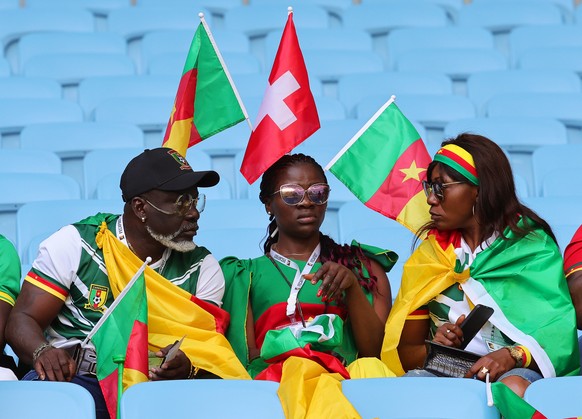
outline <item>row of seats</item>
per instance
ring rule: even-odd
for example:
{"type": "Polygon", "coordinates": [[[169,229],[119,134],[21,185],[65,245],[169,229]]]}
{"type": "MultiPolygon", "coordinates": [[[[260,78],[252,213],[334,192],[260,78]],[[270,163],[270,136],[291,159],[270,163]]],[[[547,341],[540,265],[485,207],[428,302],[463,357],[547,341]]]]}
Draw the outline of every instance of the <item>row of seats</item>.
{"type": "MultiPolygon", "coordinates": [[[[128,389],[122,396],[120,404],[120,417],[124,419],[145,419],[166,416],[181,417],[190,413],[194,404],[198,416],[210,418],[285,418],[284,413],[277,395],[278,383],[269,381],[227,380],[175,380],[136,384],[128,389]]],[[[343,393],[362,417],[403,418],[426,418],[437,417],[451,419],[490,419],[501,418],[498,409],[487,405],[486,384],[478,380],[446,378],[374,378],[345,380],[341,383],[343,393]],[[443,394],[455,394],[455,403],[445,403],[443,394]]],[[[68,416],[80,419],[95,419],[94,402],[89,392],[77,384],[58,382],[0,382],[0,400],[5,417],[34,418],[41,416],[48,419],[62,418],[64,406],[68,416]],[[36,403],[29,403],[32,398],[36,403]]],[[[582,377],[562,377],[539,380],[530,385],[525,394],[525,400],[545,416],[552,418],[579,417],[582,411],[582,403],[577,396],[582,389],[582,377]]]]}

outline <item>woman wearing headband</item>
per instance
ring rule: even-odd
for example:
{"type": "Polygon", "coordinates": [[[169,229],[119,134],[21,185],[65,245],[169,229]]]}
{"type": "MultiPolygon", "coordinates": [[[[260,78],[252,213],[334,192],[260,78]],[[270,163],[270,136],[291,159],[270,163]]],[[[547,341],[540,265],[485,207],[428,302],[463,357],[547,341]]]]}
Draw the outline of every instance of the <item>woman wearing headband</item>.
{"type": "Polygon", "coordinates": [[[492,141],[479,135],[461,134],[457,138],[445,141],[427,170],[427,180],[424,184],[431,220],[417,235],[428,234],[404,266],[402,285],[387,323],[381,359],[398,375],[433,375],[422,369],[427,353],[426,339],[450,347],[460,347],[463,340],[460,324],[475,305],[480,304],[493,308],[493,314],[465,349],[481,356],[466,373],[466,377],[494,381],[501,380],[521,396],[530,383],[539,378],[577,374],[579,370],[576,341],[576,327],[574,311],[562,270],[561,254],[549,225],[517,198],[510,164],[503,151],[492,141]]]}
{"type": "Polygon", "coordinates": [[[397,255],[391,252],[354,243],[350,245],[339,245],[319,231],[326,211],[330,189],[322,167],[309,156],[295,154],[283,156],[264,173],[260,187],[260,198],[269,217],[268,236],[264,245],[265,256],[250,260],[226,258],[220,262],[227,282],[224,308],[231,313],[231,322],[227,336],[241,361],[248,364],[252,376],[277,380],[276,372],[289,354],[316,360],[328,370],[345,374],[344,365],[359,357],[379,357],[385,324],[391,305],[391,293],[386,273],[397,259],[397,255]]]}

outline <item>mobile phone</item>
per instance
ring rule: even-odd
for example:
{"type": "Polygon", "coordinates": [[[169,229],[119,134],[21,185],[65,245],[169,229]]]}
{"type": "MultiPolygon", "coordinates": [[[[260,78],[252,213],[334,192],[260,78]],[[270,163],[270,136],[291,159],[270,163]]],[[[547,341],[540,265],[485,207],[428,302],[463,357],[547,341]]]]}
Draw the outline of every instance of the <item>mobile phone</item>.
{"type": "Polygon", "coordinates": [[[185,337],[185,336],[180,339],[181,340],[176,340],[173,344],[168,351],[166,355],[163,359],[160,365],[162,365],[166,362],[169,361],[175,357],[178,352],[179,348],[185,337]]]}
{"type": "Polygon", "coordinates": [[[463,340],[459,349],[464,349],[475,336],[491,316],[494,312],[493,308],[479,304],[474,307],[461,324],[460,327],[463,333],[463,340]]]}

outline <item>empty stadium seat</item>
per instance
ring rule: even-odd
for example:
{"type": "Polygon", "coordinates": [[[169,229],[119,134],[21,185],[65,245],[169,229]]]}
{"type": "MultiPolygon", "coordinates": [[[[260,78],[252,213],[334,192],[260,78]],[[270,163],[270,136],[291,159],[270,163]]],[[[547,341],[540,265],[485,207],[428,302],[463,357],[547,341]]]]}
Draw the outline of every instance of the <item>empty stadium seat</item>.
{"type": "Polygon", "coordinates": [[[447,27],[424,28],[420,27],[396,29],[391,32],[387,39],[386,44],[388,52],[389,62],[389,68],[393,69],[401,55],[416,50],[431,50],[435,51],[446,50],[490,50],[494,48],[494,42],[492,34],[488,31],[482,28],[476,27],[464,27],[453,26],[447,27]]]}
{"type": "Polygon", "coordinates": [[[525,392],[524,399],[541,413],[550,418],[566,418],[579,416],[582,409],[582,401],[576,396],[582,387],[582,377],[578,376],[570,377],[558,377],[539,380],[531,384],[525,392]]]}
{"type": "Polygon", "coordinates": [[[337,82],[341,77],[351,74],[356,74],[360,77],[365,78],[367,73],[377,73],[383,71],[383,65],[381,57],[373,51],[351,51],[347,54],[345,51],[333,50],[305,50],[303,54],[309,76],[318,78],[323,82],[337,82]]]}
{"type": "Polygon", "coordinates": [[[81,220],[99,212],[121,214],[123,207],[123,202],[120,198],[113,200],[88,200],[84,199],[62,200],[59,196],[43,201],[26,203],[19,208],[16,214],[16,247],[21,259],[22,263],[31,263],[37,252],[39,243],[46,238],[64,226],[81,220]]]}
{"type": "MultiPolygon", "coordinates": [[[[549,173],[564,170],[572,170],[580,172],[582,168],[582,163],[579,158],[582,154],[582,144],[563,144],[561,145],[549,145],[536,149],[532,155],[532,166],[534,183],[536,195],[540,196],[544,195],[543,188],[544,180],[549,173]]],[[[578,181],[578,175],[571,180],[578,181]]],[[[578,194],[579,192],[572,191],[572,194],[578,194]]]]}
{"type": "Polygon", "coordinates": [[[8,62],[4,57],[0,57],[0,77],[7,77],[11,75],[11,73],[10,66],[8,62]]]}
{"type": "Polygon", "coordinates": [[[579,177],[582,169],[582,165],[577,168],[564,168],[560,167],[546,173],[542,181],[542,189],[541,196],[559,196],[566,199],[571,196],[578,196],[582,195],[582,190],[579,186],[579,177]]]}
{"type": "MultiPolygon", "coordinates": [[[[577,46],[573,47],[556,47],[534,48],[525,51],[521,56],[518,63],[518,67],[524,69],[554,69],[571,71],[576,72],[580,77],[582,74],[582,46],[577,46]]],[[[582,36],[581,30],[580,36],[582,36]]]]}
{"type": "Polygon", "coordinates": [[[9,418],[20,418],[24,419],[40,417],[48,419],[63,418],[63,408],[66,408],[67,415],[80,419],[95,419],[95,404],[91,393],[79,385],[67,382],[45,381],[0,381],[0,402],[2,406],[2,416],[9,418]]]}
{"type": "Polygon", "coordinates": [[[0,149],[0,173],[50,173],[61,174],[61,160],[55,153],[45,150],[32,150],[10,149],[0,149]]]}
{"type": "Polygon", "coordinates": [[[363,2],[362,4],[352,5],[344,10],[343,15],[343,22],[345,27],[364,30],[373,35],[383,35],[387,34],[394,29],[406,27],[442,27],[447,25],[447,16],[444,10],[436,5],[428,3],[418,2],[383,2],[371,3],[363,2]]]}
{"type": "Polygon", "coordinates": [[[350,201],[341,206],[338,212],[339,233],[341,242],[349,242],[357,231],[368,229],[393,228],[400,225],[395,221],[367,207],[362,203],[358,201],[350,201]]]}
{"type": "Polygon", "coordinates": [[[468,96],[475,104],[479,115],[484,115],[486,111],[486,107],[489,100],[496,95],[504,93],[531,93],[535,92],[542,93],[580,93],[580,79],[574,72],[561,70],[525,70],[507,70],[482,72],[471,75],[468,79],[467,84],[467,90],[468,96]]]}
{"type": "MultiPolygon", "coordinates": [[[[144,64],[146,73],[152,75],[182,75],[187,55],[187,51],[184,53],[180,52],[166,53],[159,54],[152,57],[144,64]]],[[[247,74],[260,73],[261,69],[261,65],[258,59],[253,55],[247,52],[221,52],[221,54],[228,72],[232,74],[247,74]]]]}
{"type": "Polygon", "coordinates": [[[512,66],[516,67],[518,63],[524,54],[532,49],[541,48],[581,47],[582,47],[582,26],[568,25],[538,25],[534,26],[524,26],[518,27],[512,30],[509,36],[509,42],[512,66]]]}
{"type": "Polygon", "coordinates": [[[529,197],[522,200],[526,205],[536,212],[543,218],[553,227],[559,225],[582,225],[582,213],[580,210],[582,203],[582,196],[571,196],[566,199],[563,197],[547,196],[549,197],[529,197]]]}
{"type": "Polygon", "coordinates": [[[0,98],[3,99],[23,98],[56,99],[60,99],[62,94],[60,85],[57,81],[46,78],[22,77],[8,77],[4,78],[0,78],[0,98]]]}
{"type": "Polygon", "coordinates": [[[452,82],[448,77],[441,73],[422,72],[416,73],[382,72],[378,73],[367,74],[364,78],[360,75],[347,75],[341,78],[338,84],[338,97],[345,106],[349,116],[354,116],[356,106],[361,100],[367,96],[384,94],[387,101],[392,94],[398,97],[402,94],[434,94],[439,95],[452,94],[452,82]]]}
{"type": "Polygon", "coordinates": [[[235,256],[241,259],[247,259],[259,257],[264,254],[262,246],[267,234],[267,222],[263,228],[249,228],[243,227],[224,229],[220,228],[206,229],[199,231],[195,237],[194,242],[201,246],[206,247],[218,260],[228,256],[235,256]]]}
{"type": "Polygon", "coordinates": [[[501,416],[496,408],[487,406],[485,383],[481,381],[472,379],[461,379],[441,377],[401,377],[399,378],[374,378],[346,380],[342,381],[342,390],[344,394],[362,416],[366,418],[378,417],[387,418],[428,418],[441,417],[451,419],[464,419],[468,418],[481,419],[497,419],[501,416]],[[443,394],[456,394],[456,403],[443,403],[443,394]]]}
{"type": "Polygon", "coordinates": [[[278,383],[270,381],[252,380],[216,380],[174,380],[151,382],[137,384],[131,387],[123,394],[120,407],[121,416],[126,419],[143,419],[156,418],[167,415],[178,417],[191,414],[193,404],[199,416],[206,417],[218,417],[226,419],[266,418],[270,419],[285,418],[277,393],[278,383]],[[160,397],[166,402],[160,404],[160,397]]]}

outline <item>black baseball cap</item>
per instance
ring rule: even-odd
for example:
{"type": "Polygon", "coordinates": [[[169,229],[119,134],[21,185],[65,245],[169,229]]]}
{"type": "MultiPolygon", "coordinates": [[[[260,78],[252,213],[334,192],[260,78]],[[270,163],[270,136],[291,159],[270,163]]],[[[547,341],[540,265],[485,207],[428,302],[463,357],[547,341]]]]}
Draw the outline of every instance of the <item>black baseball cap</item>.
{"type": "Polygon", "coordinates": [[[121,176],[120,185],[123,200],[127,202],[134,197],[151,190],[156,189],[166,191],[179,191],[197,187],[211,187],[216,185],[220,179],[218,173],[214,171],[194,171],[184,157],[172,148],[161,147],[153,149],[147,149],[129,162],[121,176]]]}

